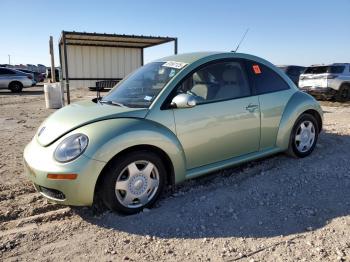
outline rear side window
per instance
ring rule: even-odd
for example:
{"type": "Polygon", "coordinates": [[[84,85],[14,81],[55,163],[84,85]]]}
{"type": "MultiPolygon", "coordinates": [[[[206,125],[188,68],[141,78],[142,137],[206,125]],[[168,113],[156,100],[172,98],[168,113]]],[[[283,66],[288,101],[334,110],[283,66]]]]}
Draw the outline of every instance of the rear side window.
{"type": "Polygon", "coordinates": [[[345,68],[345,66],[314,66],[312,67],[308,67],[305,71],[304,73],[307,74],[318,74],[331,73],[338,74],[343,72],[345,68]]]}
{"type": "Polygon", "coordinates": [[[343,72],[345,68],[345,66],[331,66],[329,70],[330,72],[328,73],[334,73],[336,74],[343,73],[343,72]]]}
{"type": "Polygon", "coordinates": [[[286,81],[274,71],[266,66],[252,61],[248,61],[247,63],[248,71],[249,73],[255,88],[257,95],[274,92],[285,90],[289,89],[290,88],[286,81]]]}

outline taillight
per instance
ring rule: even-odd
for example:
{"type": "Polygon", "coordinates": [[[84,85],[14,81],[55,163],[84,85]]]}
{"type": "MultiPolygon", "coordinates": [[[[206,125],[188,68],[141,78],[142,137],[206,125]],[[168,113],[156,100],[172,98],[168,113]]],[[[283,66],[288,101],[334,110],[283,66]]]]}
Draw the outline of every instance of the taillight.
{"type": "Polygon", "coordinates": [[[305,76],[300,76],[300,80],[306,79],[305,78],[305,76]]]}
{"type": "Polygon", "coordinates": [[[32,75],[28,75],[26,76],[30,79],[33,79],[32,75]]]}

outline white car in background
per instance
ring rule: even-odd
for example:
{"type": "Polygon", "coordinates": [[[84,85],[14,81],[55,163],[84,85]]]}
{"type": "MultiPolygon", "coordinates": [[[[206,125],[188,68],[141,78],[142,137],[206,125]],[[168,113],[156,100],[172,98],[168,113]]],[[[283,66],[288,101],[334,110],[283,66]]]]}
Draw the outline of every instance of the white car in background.
{"type": "Polygon", "coordinates": [[[27,87],[31,87],[33,83],[33,80],[31,75],[20,71],[8,68],[2,67],[0,67],[0,89],[9,89],[13,92],[16,93],[21,92],[23,88],[27,87]]]}
{"type": "Polygon", "coordinates": [[[350,63],[335,63],[329,65],[311,66],[306,69],[303,74],[300,75],[299,82],[299,88],[304,91],[316,97],[327,99],[334,99],[341,102],[345,101],[350,100],[350,63]]]}

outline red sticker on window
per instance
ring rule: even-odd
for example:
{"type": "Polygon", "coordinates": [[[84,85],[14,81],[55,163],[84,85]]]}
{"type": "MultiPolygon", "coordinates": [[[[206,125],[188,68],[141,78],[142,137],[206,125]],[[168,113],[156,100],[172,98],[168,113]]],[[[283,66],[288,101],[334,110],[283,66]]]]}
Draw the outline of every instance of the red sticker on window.
{"type": "Polygon", "coordinates": [[[253,65],[253,69],[255,74],[261,74],[261,71],[259,65],[253,65]]]}

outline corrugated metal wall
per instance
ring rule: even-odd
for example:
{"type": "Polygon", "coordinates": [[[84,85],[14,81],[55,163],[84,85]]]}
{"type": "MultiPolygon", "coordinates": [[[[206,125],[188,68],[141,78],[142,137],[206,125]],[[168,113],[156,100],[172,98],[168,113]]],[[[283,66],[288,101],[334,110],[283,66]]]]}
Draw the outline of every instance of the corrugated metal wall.
{"type": "MultiPolygon", "coordinates": [[[[92,46],[87,46],[67,45],[67,55],[69,78],[123,78],[136,69],[141,66],[141,49],[135,48],[104,47],[92,46]]],[[[95,86],[96,80],[70,80],[70,88],[95,86]]],[[[63,78],[65,78],[64,51],[61,45],[61,52],[62,70],[63,78]]]]}

